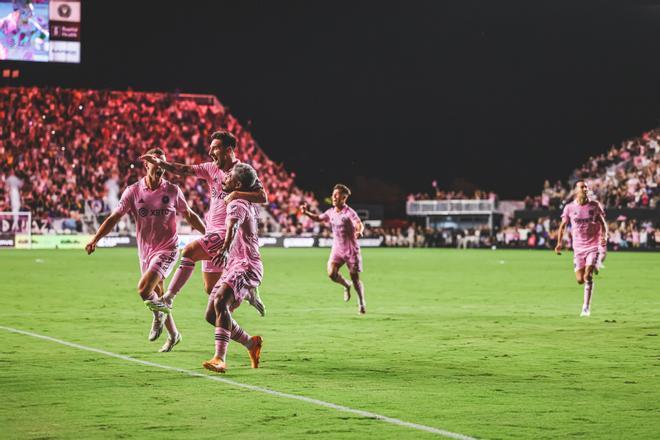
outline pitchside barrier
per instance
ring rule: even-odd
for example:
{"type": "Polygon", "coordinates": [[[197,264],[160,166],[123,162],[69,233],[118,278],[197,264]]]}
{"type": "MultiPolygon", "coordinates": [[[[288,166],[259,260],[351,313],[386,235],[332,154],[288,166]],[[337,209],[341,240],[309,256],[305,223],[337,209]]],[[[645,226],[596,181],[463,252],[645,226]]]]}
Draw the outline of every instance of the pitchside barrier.
{"type": "MultiPolygon", "coordinates": [[[[82,250],[92,237],[92,235],[82,234],[54,234],[50,235],[24,234],[12,234],[10,239],[6,240],[5,248],[28,249],[75,249],[82,250]]],[[[264,236],[259,238],[260,246],[267,247],[299,248],[332,247],[332,239],[328,238],[306,237],[298,237],[264,236]]],[[[137,247],[137,242],[134,236],[108,236],[100,240],[97,247],[102,248],[125,247],[137,247]]],[[[383,242],[382,238],[363,238],[358,240],[361,247],[380,247],[383,242]]],[[[201,237],[200,235],[180,234],[178,248],[183,248],[188,243],[201,237]]]]}

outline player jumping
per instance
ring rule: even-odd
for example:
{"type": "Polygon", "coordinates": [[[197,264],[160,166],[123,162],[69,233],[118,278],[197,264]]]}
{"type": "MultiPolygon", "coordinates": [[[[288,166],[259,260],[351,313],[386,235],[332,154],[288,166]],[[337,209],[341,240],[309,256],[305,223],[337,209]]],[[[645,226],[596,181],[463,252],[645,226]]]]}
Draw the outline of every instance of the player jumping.
{"type": "Polygon", "coordinates": [[[571,232],[574,254],[574,269],[578,284],[584,284],[584,297],[582,309],[580,316],[590,317],[591,300],[594,286],[593,275],[602,261],[601,254],[607,243],[607,225],[604,218],[604,212],[601,206],[597,201],[588,199],[588,187],[584,180],[578,180],[574,185],[575,196],[574,201],[565,206],[562,215],[562,220],[559,228],[555,250],[556,254],[561,255],[563,237],[567,224],[571,223],[571,232]]]}
{"type": "MultiPolygon", "coordinates": [[[[212,262],[211,257],[223,246],[226,230],[225,223],[227,204],[236,199],[241,199],[258,204],[267,202],[267,196],[259,179],[255,179],[254,186],[228,192],[222,187],[225,176],[240,162],[235,156],[236,138],[228,131],[219,131],[212,134],[209,149],[209,155],[213,161],[195,165],[188,165],[168,162],[153,155],[145,154],[142,158],[170,172],[183,176],[194,176],[207,182],[210,188],[211,198],[209,210],[206,216],[206,235],[188,244],[183,250],[181,262],[161,301],[155,302],[149,306],[154,310],[169,313],[176,295],[188,281],[193,272],[196,262],[201,260],[204,286],[207,296],[221,277],[222,268],[212,262]]],[[[261,315],[265,315],[265,308],[256,289],[247,298],[250,304],[254,306],[261,315]]]]}
{"type": "Polygon", "coordinates": [[[362,259],[359,244],[357,240],[363,233],[364,226],[355,211],[345,203],[351,194],[349,188],[342,184],[338,184],[333,187],[332,200],[333,207],[319,215],[308,211],[306,203],[300,206],[301,212],[316,221],[330,221],[333,233],[333,243],[327,269],[329,278],[344,287],[344,300],[349,301],[351,296],[350,287],[355,287],[358,298],[358,310],[360,314],[366,314],[366,306],[363,283],[359,280],[359,274],[362,270],[362,259]],[[340,267],[345,263],[347,265],[352,282],[348,282],[339,272],[340,267]]]}
{"type": "MultiPolygon", "coordinates": [[[[178,258],[177,213],[181,213],[192,227],[204,234],[206,229],[200,217],[190,209],[180,188],[161,177],[165,170],[151,163],[145,163],[147,174],[144,178],[129,186],[123,193],[117,209],[103,222],[94,236],[85,248],[89,255],[95,251],[98,241],[112,231],[121,218],[129,212],[133,215],[136,225],[136,235],[141,266],[141,277],[137,287],[138,293],[144,301],[155,301],[163,292],[163,281],[171,272],[178,258]]],[[[153,342],[160,336],[164,324],[170,336],[159,351],[168,352],[181,341],[181,335],[178,331],[172,315],[154,311],[153,321],[148,339],[153,342]]],[[[155,148],[146,153],[164,160],[165,156],[162,150],[155,148]]]]}
{"type": "MultiPolygon", "coordinates": [[[[259,248],[257,219],[258,213],[255,205],[243,199],[236,199],[227,204],[226,227],[227,232],[224,242],[213,259],[213,263],[221,267],[226,263],[222,276],[210,294],[206,314],[206,320],[215,327],[215,354],[212,359],[203,363],[203,367],[212,371],[223,373],[228,369],[225,358],[230,338],[242,343],[248,349],[252,368],[258,368],[263,341],[260,335],[251,337],[233,320],[231,313],[249,294],[249,290],[259,286],[263,277],[263,266],[260,255],[259,248]]],[[[252,188],[257,179],[256,173],[252,167],[246,164],[236,164],[223,183],[230,192],[246,188],[252,188]]]]}

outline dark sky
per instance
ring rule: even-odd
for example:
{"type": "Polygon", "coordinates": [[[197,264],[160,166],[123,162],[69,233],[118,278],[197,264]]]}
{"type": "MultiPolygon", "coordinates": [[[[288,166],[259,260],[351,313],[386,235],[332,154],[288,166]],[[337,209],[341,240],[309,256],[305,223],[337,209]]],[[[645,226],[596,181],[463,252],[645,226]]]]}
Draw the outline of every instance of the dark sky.
{"type": "Polygon", "coordinates": [[[252,132],[269,155],[297,173],[300,187],[322,191],[339,180],[353,186],[359,181],[394,184],[384,190],[428,191],[434,178],[444,187],[461,178],[497,192],[504,198],[518,198],[539,192],[544,178],[564,179],[591,154],[606,150],[608,146],[660,124],[660,6],[651,1],[593,2],[404,1],[396,2],[283,1],[263,0],[175,2],[86,0],[83,4],[83,63],[79,66],[22,65],[27,81],[85,87],[215,93],[242,123],[252,120],[252,132]]]}

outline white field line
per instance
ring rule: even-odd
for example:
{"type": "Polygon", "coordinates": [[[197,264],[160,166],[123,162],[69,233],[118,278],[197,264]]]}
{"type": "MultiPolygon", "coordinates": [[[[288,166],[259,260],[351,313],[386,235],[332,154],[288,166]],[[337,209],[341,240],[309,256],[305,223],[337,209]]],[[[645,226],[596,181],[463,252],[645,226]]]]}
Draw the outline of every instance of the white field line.
{"type": "Polygon", "coordinates": [[[28,336],[56,343],[81,350],[92,352],[134,363],[152,367],[181,373],[191,376],[223,383],[236,387],[287,399],[300,401],[356,415],[363,417],[434,434],[457,440],[477,440],[474,438],[466,435],[415,423],[408,422],[374,413],[352,408],[298,395],[285,393],[257,386],[242,383],[221,377],[208,375],[185,369],[155,363],[111,352],[66,341],[10,327],[0,326],[0,328],[9,332],[28,336]]]}

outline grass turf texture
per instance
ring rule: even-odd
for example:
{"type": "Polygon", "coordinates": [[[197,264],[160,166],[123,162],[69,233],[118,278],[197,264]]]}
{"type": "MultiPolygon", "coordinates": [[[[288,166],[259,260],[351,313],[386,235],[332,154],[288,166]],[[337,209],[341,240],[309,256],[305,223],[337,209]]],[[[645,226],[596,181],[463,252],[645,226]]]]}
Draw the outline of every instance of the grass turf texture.
{"type": "MultiPolygon", "coordinates": [[[[268,308],[264,319],[246,303],[234,315],[248,333],[264,335],[262,369],[251,370],[245,349],[232,341],[228,355],[230,379],[482,438],[656,438],[660,429],[660,342],[658,320],[660,305],[660,253],[610,253],[605,270],[597,276],[591,318],[579,318],[583,289],[573,281],[571,253],[558,257],[549,252],[364,249],[368,315],[358,316],[356,303],[344,304],[341,287],[329,281],[324,273],[328,250],[263,249],[266,275],[261,291],[268,308]]],[[[309,438],[433,438],[430,434],[333,410],[120,360],[0,330],[0,424],[3,438],[309,438]]],[[[185,340],[169,354],[156,353],[166,335],[154,344],[146,341],[151,317],[137,296],[138,264],[135,249],[100,249],[90,258],[81,251],[0,251],[0,324],[158,363],[205,373],[200,364],[213,354],[213,329],[202,318],[207,296],[202,292],[199,267],[176,302],[175,317],[185,340]]]]}

